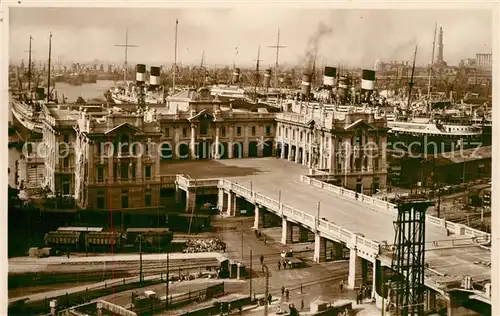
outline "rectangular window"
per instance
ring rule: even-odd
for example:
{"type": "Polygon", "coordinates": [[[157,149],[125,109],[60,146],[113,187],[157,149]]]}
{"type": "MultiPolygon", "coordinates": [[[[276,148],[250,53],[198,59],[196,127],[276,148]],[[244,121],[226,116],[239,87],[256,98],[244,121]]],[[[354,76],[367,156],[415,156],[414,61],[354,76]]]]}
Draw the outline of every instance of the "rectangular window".
{"type": "Polygon", "coordinates": [[[224,138],[226,135],[226,129],[223,125],[223,127],[221,127],[221,134],[224,138]]]}
{"type": "Polygon", "coordinates": [[[100,166],[98,166],[97,169],[97,178],[98,182],[103,182],[104,180],[104,167],[100,166]]]}
{"type": "Polygon", "coordinates": [[[145,166],[145,177],[146,179],[150,179],[151,177],[151,166],[145,166]]]}
{"type": "Polygon", "coordinates": [[[97,206],[97,209],[103,209],[105,205],[105,201],[104,197],[100,196],[98,197],[97,198],[97,202],[96,200],[97,204],[96,202],[97,206]]]}
{"type": "Polygon", "coordinates": [[[64,135],[63,136],[63,140],[65,144],[69,144],[69,136],[70,135],[66,134],[64,135]]]}
{"type": "Polygon", "coordinates": [[[170,128],[166,128],[165,131],[165,135],[166,137],[170,137],[170,128]]]}
{"type": "Polygon", "coordinates": [[[122,204],[122,208],[128,208],[129,206],[129,197],[127,195],[123,195],[121,199],[122,201],[121,200],[122,204]]]}
{"type": "Polygon", "coordinates": [[[269,126],[266,126],[266,135],[269,136],[270,136],[271,132],[271,126],[267,125],[269,126]]]}
{"type": "Polygon", "coordinates": [[[182,133],[183,137],[187,137],[187,129],[185,126],[182,130],[182,133]]]}
{"type": "Polygon", "coordinates": [[[63,195],[69,195],[70,193],[70,182],[66,180],[66,181],[63,182],[63,195]]]}
{"type": "Polygon", "coordinates": [[[127,180],[129,177],[128,172],[129,174],[129,165],[125,163],[123,164],[121,164],[120,171],[120,175],[121,179],[127,180]]]}
{"type": "Polygon", "coordinates": [[[374,158],[374,167],[375,171],[378,171],[379,167],[379,160],[378,158],[374,158]]]}
{"type": "Polygon", "coordinates": [[[256,127],[254,126],[252,126],[252,136],[255,136],[256,134],[256,127]]]}
{"type": "Polygon", "coordinates": [[[115,163],[113,165],[113,177],[115,181],[117,179],[118,169],[118,165],[119,164],[115,163]]]}
{"type": "Polygon", "coordinates": [[[241,128],[239,125],[237,128],[237,136],[240,136],[241,134],[241,128]]]}
{"type": "Polygon", "coordinates": [[[97,142],[96,146],[97,144],[97,153],[100,154],[102,153],[101,146],[101,142],[97,142]]]}
{"type": "Polygon", "coordinates": [[[135,163],[132,163],[131,170],[131,175],[132,179],[135,179],[136,177],[136,167],[135,163]]]}
{"type": "Polygon", "coordinates": [[[152,205],[152,198],[151,193],[150,195],[149,193],[145,195],[145,206],[148,207],[152,205]]]}
{"type": "Polygon", "coordinates": [[[300,132],[300,140],[302,143],[303,139],[303,134],[304,133],[300,132]]]}

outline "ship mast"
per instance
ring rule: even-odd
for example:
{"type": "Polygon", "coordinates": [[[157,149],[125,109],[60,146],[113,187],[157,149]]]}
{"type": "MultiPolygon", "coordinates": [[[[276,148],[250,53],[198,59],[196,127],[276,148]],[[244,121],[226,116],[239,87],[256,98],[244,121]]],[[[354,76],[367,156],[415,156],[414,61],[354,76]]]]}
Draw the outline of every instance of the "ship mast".
{"type": "Polygon", "coordinates": [[[437,28],[437,24],[436,22],[435,26],[433,43],[431,59],[429,70],[428,87],[428,98],[429,106],[430,108],[431,89],[432,71],[433,64],[434,62],[435,44],[437,28]]]}
{"type": "Polygon", "coordinates": [[[172,83],[173,87],[173,93],[175,93],[175,83],[177,67],[177,50],[178,32],[178,19],[176,19],[175,32],[174,51],[174,60],[173,79],[172,83]]]}
{"type": "Polygon", "coordinates": [[[124,62],[124,83],[126,83],[128,74],[128,48],[131,47],[137,47],[139,46],[135,45],[128,44],[128,29],[126,28],[125,40],[125,44],[118,44],[114,46],[119,47],[123,47],[125,48],[124,53],[125,54],[124,57],[125,57],[124,62]]]}
{"type": "Polygon", "coordinates": [[[277,44],[273,46],[268,46],[268,48],[274,48],[276,49],[276,53],[275,72],[275,87],[278,87],[278,78],[279,56],[279,52],[280,48],[284,48],[287,46],[280,46],[280,30],[278,27],[277,40],[277,44]]]}
{"type": "Polygon", "coordinates": [[[407,110],[409,110],[410,106],[410,102],[412,89],[414,84],[413,79],[414,79],[415,63],[417,51],[417,47],[416,45],[414,55],[412,68],[411,77],[409,84],[409,88],[407,106],[407,110]]]}
{"type": "Polygon", "coordinates": [[[28,76],[28,91],[31,97],[31,77],[32,75],[31,68],[32,60],[31,62],[32,52],[32,47],[31,49],[32,43],[32,39],[33,39],[31,35],[30,34],[29,47],[29,53],[28,76]]]}
{"type": "Polygon", "coordinates": [[[254,91],[254,95],[256,101],[257,99],[257,88],[259,81],[259,65],[261,60],[260,59],[260,45],[258,48],[256,63],[256,72],[255,76],[254,91]]]}
{"type": "Polygon", "coordinates": [[[50,84],[51,66],[51,44],[52,34],[50,31],[49,40],[49,47],[48,64],[48,72],[47,89],[47,102],[51,101],[50,100],[50,84]]]}

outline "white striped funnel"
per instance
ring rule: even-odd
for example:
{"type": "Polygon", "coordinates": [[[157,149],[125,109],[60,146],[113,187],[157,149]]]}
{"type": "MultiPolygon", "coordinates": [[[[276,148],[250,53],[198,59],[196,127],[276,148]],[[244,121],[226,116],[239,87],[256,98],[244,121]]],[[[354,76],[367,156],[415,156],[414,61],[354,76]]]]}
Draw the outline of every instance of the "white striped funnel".
{"type": "Polygon", "coordinates": [[[136,67],[136,82],[139,83],[144,83],[145,81],[145,79],[146,65],[142,64],[137,64],[136,67]]]}
{"type": "Polygon", "coordinates": [[[305,97],[309,97],[311,88],[312,74],[306,73],[304,73],[302,79],[301,94],[305,96],[305,97]]]}
{"type": "Polygon", "coordinates": [[[323,84],[326,86],[330,86],[330,87],[334,85],[334,79],[336,76],[336,68],[334,67],[327,67],[329,66],[325,67],[323,79],[323,84]]]}
{"type": "Polygon", "coordinates": [[[362,73],[361,88],[364,90],[370,90],[370,91],[374,89],[375,75],[375,71],[371,70],[363,70],[362,73]]]}
{"type": "Polygon", "coordinates": [[[152,66],[151,65],[150,72],[150,85],[153,86],[159,86],[160,84],[160,67],[152,66]]]}

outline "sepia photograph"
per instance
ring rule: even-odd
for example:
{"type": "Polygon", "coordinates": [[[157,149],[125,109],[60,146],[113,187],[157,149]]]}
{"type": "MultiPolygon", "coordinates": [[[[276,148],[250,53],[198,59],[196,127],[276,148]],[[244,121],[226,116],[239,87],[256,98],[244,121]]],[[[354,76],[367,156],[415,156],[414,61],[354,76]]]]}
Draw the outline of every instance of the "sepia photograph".
{"type": "Polygon", "coordinates": [[[5,98],[8,107],[8,197],[6,267],[8,315],[124,315],[227,315],[492,316],[493,295],[492,240],[493,215],[492,210],[494,57],[496,8],[410,9],[337,8],[248,6],[244,7],[25,7],[21,5],[2,8],[8,55],[5,62],[5,98]]]}

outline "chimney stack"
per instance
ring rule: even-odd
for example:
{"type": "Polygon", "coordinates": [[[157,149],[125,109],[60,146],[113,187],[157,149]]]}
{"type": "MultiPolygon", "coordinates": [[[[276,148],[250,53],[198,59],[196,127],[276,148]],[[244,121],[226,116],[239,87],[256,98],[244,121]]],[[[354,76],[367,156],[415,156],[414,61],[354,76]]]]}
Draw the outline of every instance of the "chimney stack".
{"type": "Polygon", "coordinates": [[[265,88],[269,88],[270,84],[271,76],[272,72],[271,69],[266,69],[264,75],[264,80],[263,84],[265,88]]]}
{"type": "Polygon", "coordinates": [[[232,82],[233,84],[237,84],[239,83],[240,73],[240,68],[234,68],[232,75],[232,82]]]}

